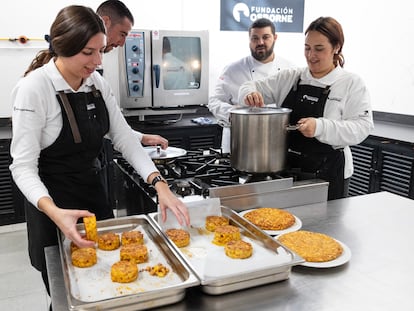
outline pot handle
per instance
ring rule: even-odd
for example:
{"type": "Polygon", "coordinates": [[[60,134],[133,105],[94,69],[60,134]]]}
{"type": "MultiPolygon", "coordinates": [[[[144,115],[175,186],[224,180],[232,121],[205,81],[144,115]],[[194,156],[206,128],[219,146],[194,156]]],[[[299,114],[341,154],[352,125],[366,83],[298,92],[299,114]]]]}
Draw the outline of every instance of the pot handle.
{"type": "Polygon", "coordinates": [[[286,128],[287,131],[292,131],[296,130],[300,128],[301,124],[297,124],[293,125],[288,125],[286,128]]]}

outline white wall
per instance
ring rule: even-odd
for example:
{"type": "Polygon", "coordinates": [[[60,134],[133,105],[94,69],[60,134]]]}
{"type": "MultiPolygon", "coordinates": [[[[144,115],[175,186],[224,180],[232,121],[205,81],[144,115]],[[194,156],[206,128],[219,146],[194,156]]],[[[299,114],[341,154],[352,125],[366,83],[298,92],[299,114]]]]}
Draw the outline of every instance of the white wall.
{"type": "MultiPolygon", "coordinates": [[[[414,62],[411,57],[412,51],[411,41],[414,36],[414,22],[411,17],[410,1],[396,0],[391,3],[380,0],[375,2],[351,0],[338,1],[330,0],[306,0],[305,4],[304,27],[317,17],[330,15],[338,19],[344,28],[345,36],[344,52],[346,61],[345,68],[362,75],[370,90],[374,110],[414,115],[414,102],[411,97],[414,92],[414,62]]],[[[147,1],[123,0],[135,16],[135,28],[193,30],[208,29],[210,34],[210,91],[214,88],[215,81],[223,67],[228,63],[249,53],[247,32],[220,32],[220,0],[157,0],[147,1]]],[[[96,9],[101,0],[73,1],[20,0],[7,2],[0,11],[0,38],[13,38],[24,35],[30,38],[41,38],[49,31],[50,25],[61,8],[70,4],[82,4],[96,9]]],[[[25,45],[0,39],[0,117],[8,117],[12,113],[9,95],[12,88],[38,50],[47,46],[43,41],[30,41],[25,45]]],[[[290,59],[299,65],[304,66],[303,48],[304,36],[300,33],[280,33],[276,46],[276,53],[290,59]]],[[[117,81],[115,76],[110,81],[117,81]]]]}

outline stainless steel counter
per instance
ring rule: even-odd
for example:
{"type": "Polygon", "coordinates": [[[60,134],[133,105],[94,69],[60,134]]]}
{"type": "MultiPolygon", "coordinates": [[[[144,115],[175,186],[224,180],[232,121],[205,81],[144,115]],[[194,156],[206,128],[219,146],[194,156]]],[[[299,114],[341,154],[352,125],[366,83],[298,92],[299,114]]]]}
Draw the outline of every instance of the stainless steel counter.
{"type": "Polygon", "coordinates": [[[405,124],[400,124],[382,121],[374,121],[374,131],[370,134],[374,136],[388,138],[397,140],[410,143],[414,143],[414,126],[405,124]]]}
{"type": "MultiPolygon", "coordinates": [[[[325,269],[308,268],[300,266],[293,267],[289,280],[218,296],[211,296],[203,293],[199,287],[188,289],[184,300],[173,305],[157,309],[165,311],[170,310],[227,310],[284,310],[305,311],[322,310],[336,311],[347,310],[414,310],[414,300],[412,296],[414,286],[414,279],[411,267],[414,255],[414,244],[411,240],[414,236],[414,200],[412,200],[385,192],[377,193],[305,206],[287,209],[303,221],[303,229],[326,233],[345,243],[352,250],[352,258],[348,263],[340,267],[325,269]]],[[[68,310],[58,248],[49,246],[46,250],[47,265],[50,272],[50,280],[53,311],[68,310]]]]}

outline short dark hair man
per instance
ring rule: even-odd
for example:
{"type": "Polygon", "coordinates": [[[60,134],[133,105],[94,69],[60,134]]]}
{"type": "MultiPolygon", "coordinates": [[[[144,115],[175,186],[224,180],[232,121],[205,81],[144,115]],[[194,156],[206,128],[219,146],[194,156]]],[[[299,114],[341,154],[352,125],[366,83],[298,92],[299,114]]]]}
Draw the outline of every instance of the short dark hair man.
{"type": "MultiPolygon", "coordinates": [[[[134,19],[130,11],[123,2],[116,0],[107,0],[100,4],[96,12],[103,20],[107,31],[107,45],[104,53],[111,51],[113,48],[122,47],[125,43],[126,38],[134,25],[134,19]]],[[[141,143],[145,145],[160,145],[165,150],[168,146],[168,140],[159,135],[141,133],[136,131],[141,143]]]]}
{"type": "Polygon", "coordinates": [[[121,45],[121,47],[125,44],[125,40],[128,34],[131,30],[134,24],[134,19],[130,11],[122,1],[116,0],[107,0],[100,5],[97,10],[97,14],[103,19],[107,32],[107,46],[104,52],[108,52],[115,48],[121,45]]]}

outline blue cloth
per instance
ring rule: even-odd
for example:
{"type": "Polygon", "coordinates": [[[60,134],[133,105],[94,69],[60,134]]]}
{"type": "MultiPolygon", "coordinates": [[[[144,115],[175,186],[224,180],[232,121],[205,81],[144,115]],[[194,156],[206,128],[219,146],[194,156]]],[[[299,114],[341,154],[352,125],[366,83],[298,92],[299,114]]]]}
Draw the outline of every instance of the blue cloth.
{"type": "Polygon", "coordinates": [[[195,123],[202,125],[205,125],[212,124],[213,121],[210,119],[206,117],[197,117],[199,118],[195,118],[191,120],[194,124],[195,123]]]}

